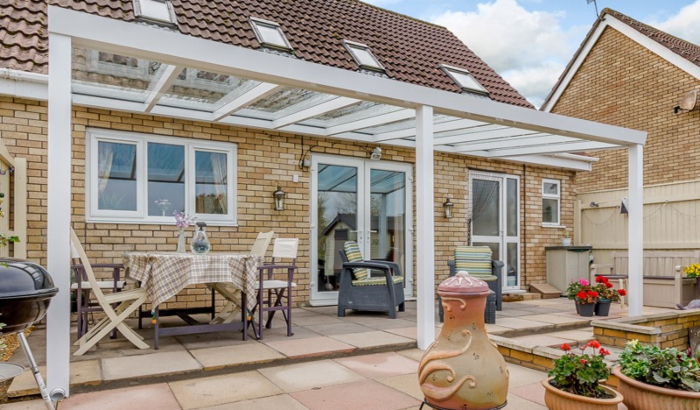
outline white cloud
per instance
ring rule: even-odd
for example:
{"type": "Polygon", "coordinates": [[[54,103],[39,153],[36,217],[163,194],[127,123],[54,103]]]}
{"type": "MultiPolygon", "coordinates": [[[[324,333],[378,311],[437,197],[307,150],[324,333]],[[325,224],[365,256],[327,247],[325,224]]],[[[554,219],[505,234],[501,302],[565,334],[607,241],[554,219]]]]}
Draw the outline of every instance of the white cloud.
{"type": "Polygon", "coordinates": [[[538,106],[549,92],[573,52],[570,42],[573,33],[580,36],[580,29],[563,30],[560,23],[564,16],[564,12],[554,12],[528,11],[515,0],[496,0],[490,3],[480,3],[476,12],[449,11],[430,19],[435,23],[445,26],[453,32],[472,50],[532,102],[538,106]]]}
{"type": "Polygon", "coordinates": [[[688,41],[700,45],[700,26],[698,23],[700,20],[700,0],[683,7],[677,14],[664,21],[659,21],[653,20],[646,23],[661,30],[688,41]]]}

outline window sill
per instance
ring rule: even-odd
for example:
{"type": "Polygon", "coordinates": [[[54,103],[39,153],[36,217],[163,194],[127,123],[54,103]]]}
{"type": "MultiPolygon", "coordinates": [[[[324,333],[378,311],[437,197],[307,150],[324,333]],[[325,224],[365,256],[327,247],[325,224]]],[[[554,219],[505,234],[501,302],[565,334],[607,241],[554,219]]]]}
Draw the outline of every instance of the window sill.
{"type": "Polygon", "coordinates": [[[545,228],[560,229],[565,229],[568,227],[561,225],[559,225],[542,223],[541,226],[541,227],[545,228]]]}
{"type": "MultiPolygon", "coordinates": [[[[165,226],[170,225],[175,226],[174,216],[170,222],[160,221],[136,219],[97,218],[92,218],[86,218],[85,223],[108,224],[119,224],[142,225],[154,225],[165,226]]],[[[207,227],[238,227],[237,222],[217,221],[207,221],[207,220],[199,218],[195,221],[199,222],[204,221],[207,225],[207,227]]]]}

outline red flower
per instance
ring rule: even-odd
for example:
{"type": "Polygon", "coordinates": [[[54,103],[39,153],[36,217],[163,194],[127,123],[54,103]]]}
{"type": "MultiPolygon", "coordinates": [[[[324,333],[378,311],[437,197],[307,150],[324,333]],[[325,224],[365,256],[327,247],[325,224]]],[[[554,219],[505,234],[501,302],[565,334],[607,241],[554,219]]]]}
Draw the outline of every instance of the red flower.
{"type": "Polygon", "coordinates": [[[605,282],[606,289],[607,288],[612,288],[614,285],[613,284],[609,282],[605,282]]]}
{"type": "Polygon", "coordinates": [[[604,283],[608,283],[609,281],[610,280],[606,277],[602,277],[602,279],[604,283]]]}
{"type": "Polygon", "coordinates": [[[607,350],[601,347],[599,350],[599,353],[604,356],[606,356],[610,355],[610,351],[607,350]]]}
{"type": "Polygon", "coordinates": [[[601,276],[595,278],[596,283],[602,283],[604,282],[603,277],[599,277],[601,276]]]}
{"type": "Polygon", "coordinates": [[[587,294],[588,297],[593,298],[597,298],[599,296],[597,292],[593,291],[588,291],[587,294]]]}
{"type": "Polygon", "coordinates": [[[561,350],[566,351],[570,351],[571,349],[571,347],[566,343],[564,343],[563,345],[562,343],[561,350]]]}
{"type": "Polygon", "coordinates": [[[626,296],[627,294],[625,289],[620,289],[617,291],[620,296],[626,296]]]}
{"type": "Polygon", "coordinates": [[[596,349],[600,348],[600,343],[596,340],[591,340],[588,344],[588,346],[596,349]]]}
{"type": "Polygon", "coordinates": [[[586,363],[587,365],[588,361],[584,359],[580,359],[580,363],[585,365],[586,363]]]}
{"type": "Polygon", "coordinates": [[[587,295],[586,293],[587,292],[581,291],[577,293],[576,297],[580,299],[586,299],[587,295]]]}

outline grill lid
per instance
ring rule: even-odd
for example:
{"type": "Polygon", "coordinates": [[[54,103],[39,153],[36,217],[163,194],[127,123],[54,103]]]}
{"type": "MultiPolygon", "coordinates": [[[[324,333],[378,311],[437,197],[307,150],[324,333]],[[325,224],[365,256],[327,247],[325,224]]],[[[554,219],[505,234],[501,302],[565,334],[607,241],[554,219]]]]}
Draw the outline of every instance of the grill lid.
{"type": "Polygon", "coordinates": [[[49,295],[53,296],[58,290],[55,286],[50,275],[41,265],[25,260],[9,258],[0,258],[0,299],[13,299],[36,295],[49,295]]]}

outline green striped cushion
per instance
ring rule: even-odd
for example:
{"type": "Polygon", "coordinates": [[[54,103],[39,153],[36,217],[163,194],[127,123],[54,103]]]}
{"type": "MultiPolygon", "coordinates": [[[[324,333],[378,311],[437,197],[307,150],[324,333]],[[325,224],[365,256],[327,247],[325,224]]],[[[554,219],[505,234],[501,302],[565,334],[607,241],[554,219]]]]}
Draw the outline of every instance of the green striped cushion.
{"type": "MultiPolygon", "coordinates": [[[[351,281],[353,286],[377,286],[386,284],[386,277],[372,277],[363,279],[351,281]]],[[[403,283],[403,276],[392,276],[392,281],[394,284],[403,283]]]]}
{"type": "MultiPolygon", "coordinates": [[[[362,262],[363,258],[360,250],[358,244],[354,241],[347,241],[344,245],[344,250],[347,258],[349,262],[362,262]]],[[[353,269],[353,275],[356,280],[361,280],[369,277],[369,273],[367,269],[361,268],[353,269]]]]}
{"type": "MultiPolygon", "coordinates": [[[[492,276],[492,250],[487,246],[462,246],[456,248],[454,253],[455,267],[455,271],[466,270],[470,275],[478,276],[483,280],[488,280],[491,278],[482,278],[486,276],[492,276]]],[[[492,280],[497,280],[494,275],[492,280]]]]}

